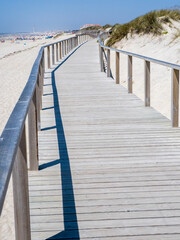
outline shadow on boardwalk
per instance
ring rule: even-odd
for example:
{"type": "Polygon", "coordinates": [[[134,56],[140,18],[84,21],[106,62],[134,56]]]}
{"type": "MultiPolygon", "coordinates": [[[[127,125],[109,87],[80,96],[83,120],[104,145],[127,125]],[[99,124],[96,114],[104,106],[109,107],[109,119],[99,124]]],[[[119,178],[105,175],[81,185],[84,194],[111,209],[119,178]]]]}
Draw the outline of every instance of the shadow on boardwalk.
{"type": "MultiPolygon", "coordinates": [[[[51,128],[57,128],[57,133],[59,153],[60,159],[52,161],[52,162],[40,165],[39,169],[41,170],[45,168],[60,164],[61,177],[62,187],[62,194],[63,208],[64,230],[51,237],[45,240],[56,239],[80,239],[79,235],[79,231],[77,218],[73,187],[69,158],[68,153],[64,132],[59,103],[56,85],[55,80],[55,72],[61,65],[64,61],[62,63],[55,68],[52,72],[52,83],[53,93],[54,109],[56,124],[56,126],[51,128]]],[[[49,130],[47,129],[43,129],[43,131],[49,130]]]]}

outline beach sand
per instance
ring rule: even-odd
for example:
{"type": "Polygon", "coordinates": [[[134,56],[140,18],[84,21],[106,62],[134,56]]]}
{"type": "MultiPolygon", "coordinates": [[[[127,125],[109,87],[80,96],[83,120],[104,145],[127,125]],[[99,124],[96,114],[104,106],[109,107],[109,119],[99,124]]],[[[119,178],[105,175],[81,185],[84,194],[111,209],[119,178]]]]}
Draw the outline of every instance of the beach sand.
{"type": "MultiPolygon", "coordinates": [[[[28,46],[16,46],[16,49],[13,49],[9,42],[9,51],[7,43],[7,49],[3,49],[4,43],[0,45],[0,85],[1,83],[0,92],[1,101],[0,110],[0,131],[1,133],[26,83],[32,67],[33,63],[42,44],[46,43],[42,40],[34,43],[38,46],[30,46],[27,51],[28,46]],[[11,54],[15,51],[22,51],[22,52],[11,54]]],[[[180,23],[173,22],[174,26],[173,28],[165,26],[167,32],[160,36],[146,35],[138,35],[128,36],[128,39],[124,39],[113,46],[113,47],[150,57],[165,61],[171,62],[176,64],[180,64],[180,38],[178,38],[173,41],[174,35],[180,27],[180,23]]],[[[171,69],[163,66],[159,66],[156,64],[151,64],[151,106],[159,111],[168,118],[170,118],[171,101],[171,69]]],[[[0,239],[5,240],[14,239],[14,229],[12,191],[12,187],[10,183],[2,215],[0,219],[0,239]]],[[[140,98],[144,100],[144,61],[142,60],[133,58],[133,92],[140,98]]],[[[120,83],[125,87],[127,87],[127,56],[122,54],[120,56],[120,83]]],[[[115,56],[114,52],[111,52],[111,70],[114,77],[115,75],[115,56]]]]}
{"type": "MultiPolygon", "coordinates": [[[[164,25],[164,34],[157,36],[153,36],[152,34],[144,35],[139,35],[135,34],[132,36],[129,35],[127,39],[125,38],[118,42],[113,46],[115,48],[149,57],[168,62],[180,65],[180,37],[175,39],[174,40],[175,35],[180,27],[180,22],[174,22],[171,27],[168,25],[164,25]]],[[[170,68],[152,63],[151,66],[151,106],[160,112],[165,116],[170,119],[171,117],[171,68],[170,68]]],[[[144,60],[139,59],[133,57],[133,93],[144,101],[144,60]]],[[[127,55],[120,54],[120,82],[123,86],[127,88],[127,55]]],[[[115,52],[111,50],[111,69],[114,79],[115,77],[115,52]]]]}
{"type": "MultiPolygon", "coordinates": [[[[0,100],[0,136],[10,115],[18,99],[24,88],[27,81],[33,65],[38,53],[41,46],[52,42],[56,42],[60,40],[74,36],[74,35],[65,34],[55,39],[45,39],[33,41],[19,41],[19,44],[10,42],[0,43],[0,100]],[[26,43],[26,45],[23,44],[26,43]]],[[[13,204],[12,181],[10,181],[6,198],[1,217],[0,218],[0,240],[11,240],[15,239],[14,234],[14,221],[13,204]]]]}

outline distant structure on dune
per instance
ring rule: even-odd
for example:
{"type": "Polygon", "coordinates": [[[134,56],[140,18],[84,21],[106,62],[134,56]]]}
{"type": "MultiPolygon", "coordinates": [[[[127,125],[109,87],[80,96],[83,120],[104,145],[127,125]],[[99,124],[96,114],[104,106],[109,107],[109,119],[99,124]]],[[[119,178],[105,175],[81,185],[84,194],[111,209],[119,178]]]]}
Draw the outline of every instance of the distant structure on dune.
{"type": "Polygon", "coordinates": [[[97,24],[86,24],[82,26],[81,25],[80,30],[90,27],[92,27],[96,26],[101,27],[101,25],[97,24]]]}

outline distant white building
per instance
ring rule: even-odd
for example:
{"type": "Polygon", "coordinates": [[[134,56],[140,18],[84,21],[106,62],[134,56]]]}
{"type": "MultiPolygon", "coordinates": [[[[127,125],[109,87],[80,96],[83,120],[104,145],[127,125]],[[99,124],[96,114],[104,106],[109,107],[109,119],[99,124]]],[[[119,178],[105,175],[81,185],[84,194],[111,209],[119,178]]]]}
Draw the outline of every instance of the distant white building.
{"type": "Polygon", "coordinates": [[[96,26],[101,27],[101,25],[97,24],[86,24],[82,26],[81,25],[80,30],[90,27],[96,26]]]}

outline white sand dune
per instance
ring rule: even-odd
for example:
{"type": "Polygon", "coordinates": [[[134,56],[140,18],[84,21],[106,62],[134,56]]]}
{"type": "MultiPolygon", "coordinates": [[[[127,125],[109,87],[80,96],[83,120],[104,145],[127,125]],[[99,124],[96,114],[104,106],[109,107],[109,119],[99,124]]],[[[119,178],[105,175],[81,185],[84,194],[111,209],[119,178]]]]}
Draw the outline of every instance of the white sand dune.
{"type": "MultiPolygon", "coordinates": [[[[139,35],[135,34],[132,36],[129,35],[127,39],[125,38],[115,44],[113,47],[119,49],[131,52],[164,61],[180,65],[180,37],[175,39],[174,40],[175,35],[180,28],[180,22],[174,22],[170,25],[164,25],[164,34],[157,36],[153,36],[152,34],[144,35],[139,35]]],[[[169,68],[152,63],[151,66],[151,106],[156,109],[168,118],[170,119],[171,99],[171,69],[169,68]]],[[[140,59],[133,58],[133,92],[140,98],[144,100],[144,61],[140,59]]],[[[120,81],[123,86],[127,87],[127,56],[123,54],[120,54],[120,81]]],[[[111,51],[111,71],[115,77],[115,53],[111,51]]]]}
{"type": "MultiPolygon", "coordinates": [[[[27,81],[32,68],[33,64],[42,45],[49,43],[58,41],[67,38],[74,36],[75,35],[64,35],[58,38],[46,40],[38,40],[34,42],[28,42],[25,46],[23,41],[18,44],[9,42],[5,43],[0,43],[0,105],[0,136],[10,115],[21,93],[24,88],[27,81]]],[[[15,239],[14,234],[14,224],[13,203],[12,182],[10,182],[2,214],[0,218],[0,240],[11,240],[15,239]]]]}

